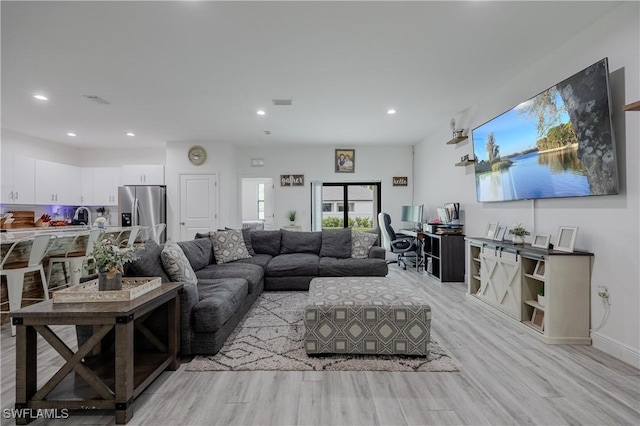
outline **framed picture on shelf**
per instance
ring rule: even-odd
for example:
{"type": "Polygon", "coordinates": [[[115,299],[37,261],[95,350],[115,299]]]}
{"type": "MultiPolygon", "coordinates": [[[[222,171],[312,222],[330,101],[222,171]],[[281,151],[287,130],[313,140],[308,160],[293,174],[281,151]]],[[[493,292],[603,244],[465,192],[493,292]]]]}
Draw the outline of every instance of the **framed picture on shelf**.
{"type": "Polygon", "coordinates": [[[535,234],[532,241],[531,246],[541,248],[548,249],[550,240],[550,235],[548,234],[535,234]]]}
{"type": "Polygon", "coordinates": [[[544,311],[540,309],[534,308],[534,309],[531,320],[532,325],[536,328],[542,331],[544,330],[544,311]]]}
{"type": "Polygon", "coordinates": [[[578,227],[573,227],[561,226],[558,231],[558,235],[557,242],[554,248],[555,250],[567,252],[573,252],[574,250],[575,242],[578,230],[578,227]]]}
{"type": "Polygon", "coordinates": [[[497,221],[496,223],[489,223],[486,230],[485,234],[485,238],[490,239],[494,239],[495,236],[498,228],[499,223],[498,225],[497,221]]]}
{"type": "Polygon", "coordinates": [[[532,275],[537,278],[544,279],[545,277],[545,261],[543,260],[538,260],[536,266],[532,275]]]}
{"type": "Polygon", "coordinates": [[[502,241],[504,239],[506,228],[505,226],[498,226],[494,238],[494,240],[498,241],[502,241]]]}
{"type": "Polygon", "coordinates": [[[334,165],[335,163],[335,173],[354,173],[355,167],[355,149],[336,149],[335,152],[334,165]]]}

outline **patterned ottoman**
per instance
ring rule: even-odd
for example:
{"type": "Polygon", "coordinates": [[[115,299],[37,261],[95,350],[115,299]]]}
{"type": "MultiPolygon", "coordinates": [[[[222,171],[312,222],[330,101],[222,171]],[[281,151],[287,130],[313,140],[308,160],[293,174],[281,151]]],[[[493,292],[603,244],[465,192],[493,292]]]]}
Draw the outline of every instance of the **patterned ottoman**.
{"type": "Polygon", "coordinates": [[[304,323],[306,328],[305,335],[305,347],[308,354],[330,354],[339,353],[362,354],[398,354],[427,356],[430,333],[431,309],[414,284],[382,277],[336,277],[332,278],[315,278],[311,281],[309,291],[309,304],[305,307],[304,323]]]}

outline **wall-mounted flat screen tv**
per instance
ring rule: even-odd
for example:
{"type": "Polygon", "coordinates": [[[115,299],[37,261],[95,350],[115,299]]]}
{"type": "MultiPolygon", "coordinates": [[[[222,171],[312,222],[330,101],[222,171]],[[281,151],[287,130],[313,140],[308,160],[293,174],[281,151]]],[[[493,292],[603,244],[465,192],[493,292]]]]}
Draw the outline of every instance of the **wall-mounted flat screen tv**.
{"type": "Polygon", "coordinates": [[[477,199],[481,202],[563,197],[574,197],[617,194],[619,190],[616,151],[611,116],[608,63],[605,58],[473,130],[472,135],[474,152],[477,199]]]}

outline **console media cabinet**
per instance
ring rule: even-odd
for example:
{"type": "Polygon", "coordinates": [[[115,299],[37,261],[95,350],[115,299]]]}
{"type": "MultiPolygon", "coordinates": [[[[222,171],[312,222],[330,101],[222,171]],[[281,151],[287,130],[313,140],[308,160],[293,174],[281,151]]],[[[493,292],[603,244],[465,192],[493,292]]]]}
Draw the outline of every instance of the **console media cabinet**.
{"type": "Polygon", "coordinates": [[[468,295],[474,300],[493,310],[502,316],[519,324],[526,330],[547,344],[591,344],[590,331],[590,285],[593,254],[581,251],[571,253],[532,247],[528,244],[517,245],[488,239],[467,237],[467,277],[468,295]],[[544,303],[539,303],[537,297],[542,288],[544,295],[544,303]]]}

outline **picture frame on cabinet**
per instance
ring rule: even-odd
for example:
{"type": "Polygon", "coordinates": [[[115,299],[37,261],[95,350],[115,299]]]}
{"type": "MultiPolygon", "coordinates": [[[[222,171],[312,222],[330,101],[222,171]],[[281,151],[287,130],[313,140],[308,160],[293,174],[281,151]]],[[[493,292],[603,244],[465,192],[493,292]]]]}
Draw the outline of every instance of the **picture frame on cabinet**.
{"type": "Polygon", "coordinates": [[[535,234],[532,241],[531,246],[534,247],[548,249],[550,240],[550,234],[535,234]]]}
{"type": "Polygon", "coordinates": [[[546,278],[545,277],[545,269],[546,265],[544,260],[538,260],[536,266],[532,275],[537,278],[542,279],[546,278]]]}
{"type": "Polygon", "coordinates": [[[490,239],[494,239],[495,236],[498,229],[498,222],[494,223],[489,223],[485,232],[485,238],[490,239]]]}
{"type": "Polygon", "coordinates": [[[554,249],[560,251],[568,252],[572,253],[574,250],[575,242],[579,227],[559,226],[557,241],[554,249]]]}
{"type": "Polygon", "coordinates": [[[493,239],[497,241],[502,241],[504,238],[506,230],[506,227],[504,226],[498,226],[494,237],[493,239]]]}
{"type": "Polygon", "coordinates": [[[541,331],[544,331],[544,311],[540,309],[536,308],[534,308],[533,313],[531,319],[531,323],[533,327],[541,331]]]}

